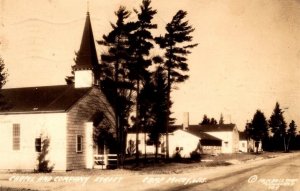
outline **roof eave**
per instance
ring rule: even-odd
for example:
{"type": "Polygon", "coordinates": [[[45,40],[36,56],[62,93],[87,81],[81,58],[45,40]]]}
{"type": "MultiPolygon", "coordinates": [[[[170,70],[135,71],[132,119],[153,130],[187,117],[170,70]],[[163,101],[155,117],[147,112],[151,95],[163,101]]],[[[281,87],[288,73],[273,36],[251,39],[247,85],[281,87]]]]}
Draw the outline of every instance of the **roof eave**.
{"type": "Polygon", "coordinates": [[[54,113],[67,113],[67,111],[65,110],[55,110],[51,111],[27,111],[11,112],[0,112],[0,115],[7,115],[22,114],[41,114],[45,113],[43,114],[54,113]]]}

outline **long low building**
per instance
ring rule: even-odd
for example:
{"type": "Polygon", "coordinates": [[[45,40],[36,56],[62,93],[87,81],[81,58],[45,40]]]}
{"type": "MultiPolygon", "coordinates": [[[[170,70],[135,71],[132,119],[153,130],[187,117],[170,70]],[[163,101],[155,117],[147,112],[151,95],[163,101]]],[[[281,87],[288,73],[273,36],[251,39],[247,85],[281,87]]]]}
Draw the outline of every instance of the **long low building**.
{"type": "MultiPolygon", "coordinates": [[[[169,154],[171,158],[176,153],[180,153],[181,157],[188,158],[190,157],[190,153],[198,149],[198,151],[207,154],[216,154],[221,153],[222,140],[218,138],[203,132],[195,132],[183,129],[182,126],[173,126],[169,128],[169,154]],[[201,151],[197,148],[199,144],[199,139],[201,144],[201,151]]],[[[139,147],[139,152],[142,154],[146,153],[149,154],[155,154],[155,146],[149,142],[149,132],[140,132],[138,141],[139,147]]],[[[134,129],[130,129],[127,134],[127,154],[131,155],[135,153],[136,134],[134,129]]],[[[166,136],[167,135],[163,134],[160,139],[160,144],[158,149],[158,153],[165,155],[166,153],[166,136]]]]}

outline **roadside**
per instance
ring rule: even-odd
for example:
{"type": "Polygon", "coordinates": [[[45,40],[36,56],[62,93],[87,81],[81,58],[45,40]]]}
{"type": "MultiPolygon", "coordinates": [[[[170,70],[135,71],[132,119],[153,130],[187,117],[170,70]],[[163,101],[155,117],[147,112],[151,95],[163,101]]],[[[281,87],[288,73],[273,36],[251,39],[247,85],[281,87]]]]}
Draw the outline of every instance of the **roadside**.
{"type": "MultiPolygon", "coordinates": [[[[225,172],[229,172],[234,169],[238,170],[242,167],[247,166],[251,168],[252,163],[253,164],[269,161],[261,159],[265,159],[289,157],[295,154],[291,153],[265,153],[260,155],[244,154],[223,155],[215,156],[212,161],[197,163],[171,163],[167,164],[163,163],[156,166],[147,165],[138,169],[132,170],[127,169],[105,170],[80,170],[65,172],[56,172],[47,174],[35,173],[0,173],[0,190],[6,190],[3,188],[16,188],[20,189],[23,188],[35,190],[79,190],[80,187],[74,188],[77,186],[82,186],[84,179],[88,179],[88,181],[85,185],[85,190],[89,190],[96,187],[110,189],[111,187],[136,186],[142,186],[141,189],[152,188],[158,185],[151,179],[148,183],[148,177],[186,177],[190,175],[193,177],[198,174],[196,178],[201,176],[203,178],[210,179],[216,176],[217,171],[223,172],[221,174],[217,173],[217,177],[225,172]],[[23,177],[25,181],[16,181],[11,178],[15,176],[23,177]],[[45,180],[45,182],[39,181],[42,177],[47,178],[48,176],[49,181],[45,180]],[[146,183],[144,181],[146,177],[146,183]],[[13,181],[9,181],[10,178],[13,181]],[[25,179],[27,176],[28,180],[25,179]]],[[[203,159],[211,160],[212,156],[205,156],[203,159]]]]}
{"type": "Polygon", "coordinates": [[[200,170],[203,168],[215,167],[222,166],[226,166],[235,164],[239,164],[248,162],[260,160],[273,158],[284,155],[288,153],[278,152],[265,152],[257,154],[251,153],[246,153],[224,154],[220,154],[216,156],[208,155],[202,155],[201,162],[187,162],[184,160],[181,162],[166,163],[162,162],[157,164],[155,163],[149,163],[145,164],[141,163],[141,165],[137,168],[134,164],[130,166],[130,165],[125,167],[126,170],[129,170],[139,174],[178,174],[195,170],[200,170]]]}

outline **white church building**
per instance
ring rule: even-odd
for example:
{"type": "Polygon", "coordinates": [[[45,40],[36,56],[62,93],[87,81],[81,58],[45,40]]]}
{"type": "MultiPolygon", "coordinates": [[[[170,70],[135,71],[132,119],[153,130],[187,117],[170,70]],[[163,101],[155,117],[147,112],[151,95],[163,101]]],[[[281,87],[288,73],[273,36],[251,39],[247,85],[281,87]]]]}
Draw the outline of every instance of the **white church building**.
{"type": "Polygon", "coordinates": [[[74,75],[74,84],[65,85],[4,89],[1,91],[7,107],[3,108],[0,112],[0,170],[26,170],[31,171],[35,169],[37,164],[37,157],[40,151],[42,139],[46,137],[50,140],[49,152],[47,158],[54,167],[53,171],[62,171],[87,168],[93,168],[94,162],[93,156],[95,151],[95,145],[93,139],[93,118],[95,114],[101,112],[104,116],[101,122],[106,125],[109,124],[110,131],[115,135],[115,115],[113,110],[102,91],[98,88],[96,80],[97,78],[98,61],[89,13],[87,14],[81,44],[73,67],[74,75]]]}

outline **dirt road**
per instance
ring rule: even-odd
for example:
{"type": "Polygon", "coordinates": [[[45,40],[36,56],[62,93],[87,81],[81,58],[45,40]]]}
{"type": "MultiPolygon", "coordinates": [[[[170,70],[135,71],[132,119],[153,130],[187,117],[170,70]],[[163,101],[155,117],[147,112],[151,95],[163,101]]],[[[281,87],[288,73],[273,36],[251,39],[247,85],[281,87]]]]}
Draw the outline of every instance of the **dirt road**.
{"type": "Polygon", "coordinates": [[[188,173],[183,172],[179,174],[174,173],[170,174],[142,174],[134,173],[119,175],[115,174],[111,174],[75,176],[46,174],[45,175],[23,174],[0,174],[0,190],[8,190],[6,188],[16,188],[9,191],[18,190],[52,190],[71,191],[118,190],[126,191],[137,190],[179,190],[232,190],[236,191],[269,190],[300,190],[300,153],[291,153],[274,158],[262,160],[258,160],[229,166],[202,168],[188,171],[188,173]]]}

